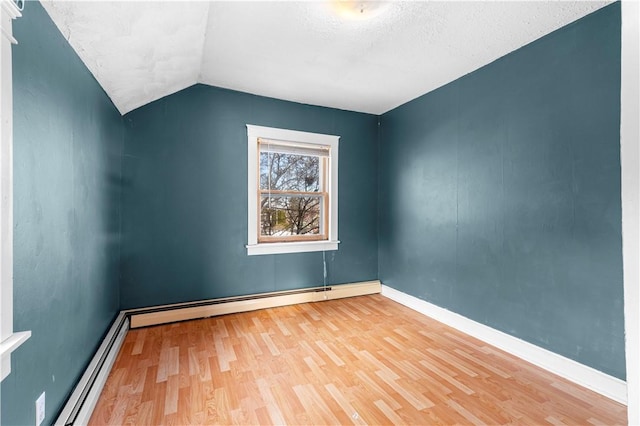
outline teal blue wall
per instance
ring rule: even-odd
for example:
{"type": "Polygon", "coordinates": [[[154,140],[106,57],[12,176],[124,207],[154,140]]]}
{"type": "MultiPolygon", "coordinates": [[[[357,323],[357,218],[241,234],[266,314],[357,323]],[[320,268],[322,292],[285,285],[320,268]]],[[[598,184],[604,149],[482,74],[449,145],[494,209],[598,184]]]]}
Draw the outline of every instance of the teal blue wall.
{"type": "Polygon", "coordinates": [[[328,283],[332,284],[377,279],[377,116],[293,103],[201,85],[197,85],[131,112],[125,116],[126,125],[123,174],[123,241],[121,295],[121,307],[126,308],[323,285],[322,252],[247,257],[247,147],[246,124],[251,124],[330,134],[341,135],[339,150],[339,250],[327,252],[328,283]]]}
{"type": "Polygon", "coordinates": [[[122,118],[98,84],[37,2],[28,2],[22,17],[14,22],[14,33],[20,44],[13,48],[14,93],[14,329],[32,331],[32,337],[14,353],[12,373],[2,382],[1,425],[35,425],[35,399],[46,390],[46,423],[52,423],[118,310],[120,159],[123,141],[122,118]]]}
{"type": "Polygon", "coordinates": [[[2,425],[34,424],[34,401],[43,390],[47,392],[47,422],[53,421],[118,309],[131,307],[322,285],[322,253],[246,256],[246,123],[340,135],[340,250],[327,253],[329,285],[380,278],[386,284],[620,378],[625,377],[624,366],[619,145],[620,4],[614,4],[381,117],[293,103],[198,85],[121,116],[38,4],[31,1],[13,29],[21,44],[14,48],[15,194],[15,329],[33,331],[33,337],[13,354],[13,372],[2,384],[2,425]]]}
{"type": "Polygon", "coordinates": [[[381,117],[379,277],[385,284],[620,378],[625,378],[621,236],[620,167],[620,3],[615,3],[445,86],[385,114],[381,117]]]}

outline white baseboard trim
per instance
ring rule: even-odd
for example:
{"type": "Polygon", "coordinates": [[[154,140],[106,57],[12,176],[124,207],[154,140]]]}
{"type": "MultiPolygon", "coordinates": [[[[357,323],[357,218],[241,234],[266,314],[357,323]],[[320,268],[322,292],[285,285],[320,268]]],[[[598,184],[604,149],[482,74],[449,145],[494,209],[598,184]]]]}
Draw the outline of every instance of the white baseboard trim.
{"type": "Polygon", "coordinates": [[[525,341],[482,324],[413,296],[382,284],[382,295],[416,311],[480,340],[566,379],[620,403],[627,405],[627,387],[624,381],[525,341]]]}
{"type": "Polygon", "coordinates": [[[216,299],[187,303],[158,306],[150,308],[123,311],[131,317],[131,328],[136,328],[229,314],[290,305],[294,304],[316,302],[379,293],[381,292],[381,282],[376,280],[364,282],[327,286],[326,290],[322,287],[258,294],[245,296],[216,299]]]}

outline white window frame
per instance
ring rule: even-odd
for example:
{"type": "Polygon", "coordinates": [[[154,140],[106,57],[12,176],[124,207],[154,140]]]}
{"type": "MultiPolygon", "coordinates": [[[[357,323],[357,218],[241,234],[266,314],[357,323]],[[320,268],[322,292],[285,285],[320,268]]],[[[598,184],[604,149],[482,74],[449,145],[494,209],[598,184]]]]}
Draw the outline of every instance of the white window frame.
{"type": "Polygon", "coordinates": [[[12,134],[13,128],[12,93],[12,58],[11,54],[12,44],[18,44],[12,34],[12,20],[21,16],[20,10],[12,0],[0,0],[0,48],[1,52],[0,73],[0,133],[1,137],[0,142],[0,381],[9,375],[11,368],[11,353],[27,340],[31,335],[30,331],[16,333],[13,329],[13,176],[12,169],[13,165],[12,134]]]}
{"type": "Polygon", "coordinates": [[[339,242],[338,237],[338,154],[339,136],[259,126],[247,124],[248,158],[248,242],[246,246],[248,255],[258,255],[309,252],[337,250],[339,242]],[[273,140],[326,146],[330,147],[328,174],[329,210],[327,240],[313,241],[266,242],[258,242],[258,206],[257,197],[259,172],[258,168],[259,158],[259,138],[269,139],[273,140]]]}

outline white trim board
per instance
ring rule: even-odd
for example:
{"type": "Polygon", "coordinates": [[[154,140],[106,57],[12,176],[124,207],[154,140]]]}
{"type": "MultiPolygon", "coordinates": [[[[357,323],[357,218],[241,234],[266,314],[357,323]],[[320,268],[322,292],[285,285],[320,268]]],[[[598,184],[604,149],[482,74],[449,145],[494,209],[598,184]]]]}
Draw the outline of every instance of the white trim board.
{"type": "Polygon", "coordinates": [[[624,381],[532,344],[467,318],[463,316],[382,284],[382,295],[403,305],[460,331],[483,341],[557,375],[596,392],[604,396],[623,404],[627,404],[627,387],[624,381]]]}
{"type": "Polygon", "coordinates": [[[23,332],[13,333],[6,339],[0,342],[0,381],[4,380],[7,377],[11,370],[11,353],[23,343],[31,337],[31,331],[23,332]]]}
{"type": "Polygon", "coordinates": [[[639,58],[640,46],[640,4],[636,1],[622,1],[621,6],[622,15],[621,96],[621,122],[620,132],[621,166],[622,235],[624,290],[624,305],[625,321],[628,421],[629,425],[640,425],[640,261],[640,127],[637,119],[640,114],[640,62],[639,58]]]}
{"type": "Polygon", "coordinates": [[[12,21],[21,16],[20,10],[12,0],[0,0],[0,134],[0,382],[11,372],[11,353],[32,335],[29,331],[14,333],[13,326],[13,183],[13,121],[12,44],[18,44],[12,34],[12,21]]]}

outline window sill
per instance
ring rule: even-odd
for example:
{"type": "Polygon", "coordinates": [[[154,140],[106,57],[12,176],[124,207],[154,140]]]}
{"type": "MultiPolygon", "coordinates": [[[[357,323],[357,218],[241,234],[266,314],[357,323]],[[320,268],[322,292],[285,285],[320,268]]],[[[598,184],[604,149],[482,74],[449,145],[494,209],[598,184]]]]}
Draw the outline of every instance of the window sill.
{"type": "Polygon", "coordinates": [[[304,241],[302,242],[272,243],[265,243],[246,246],[247,250],[247,255],[259,255],[276,254],[297,253],[323,251],[328,251],[337,250],[340,241],[304,241]]]}
{"type": "Polygon", "coordinates": [[[25,332],[19,332],[11,334],[10,336],[0,343],[0,356],[1,360],[0,381],[4,380],[5,377],[8,376],[11,370],[11,353],[15,350],[32,336],[30,330],[25,332]]]}

